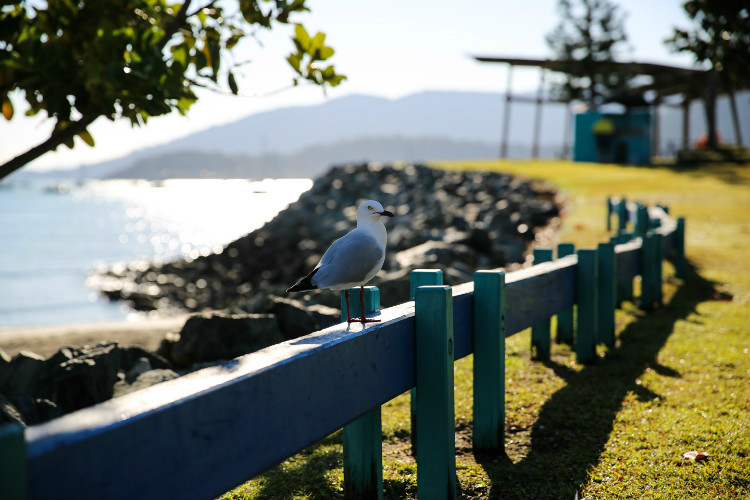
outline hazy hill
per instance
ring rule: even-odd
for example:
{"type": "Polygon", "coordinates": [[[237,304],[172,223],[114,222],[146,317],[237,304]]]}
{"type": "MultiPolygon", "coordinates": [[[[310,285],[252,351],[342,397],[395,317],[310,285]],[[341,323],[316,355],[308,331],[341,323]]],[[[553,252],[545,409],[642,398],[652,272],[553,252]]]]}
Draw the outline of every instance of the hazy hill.
{"type": "MultiPolygon", "coordinates": [[[[153,180],[171,178],[285,178],[314,177],[322,173],[334,164],[369,161],[391,162],[400,160],[409,161],[419,161],[438,159],[494,158],[499,154],[497,145],[478,142],[460,141],[444,138],[431,138],[379,137],[356,139],[308,147],[296,153],[287,155],[272,154],[257,156],[237,154],[212,153],[193,150],[184,150],[152,156],[138,161],[133,165],[110,174],[108,178],[140,178],[153,180]]],[[[511,147],[511,153],[522,155],[527,148],[511,147]]]]}

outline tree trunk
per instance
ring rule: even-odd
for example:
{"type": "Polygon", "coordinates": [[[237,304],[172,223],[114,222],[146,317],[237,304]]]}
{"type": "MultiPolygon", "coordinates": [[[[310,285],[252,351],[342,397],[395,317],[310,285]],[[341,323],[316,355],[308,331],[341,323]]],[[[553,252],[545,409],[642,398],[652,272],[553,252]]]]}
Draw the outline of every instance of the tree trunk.
{"type": "Polygon", "coordinates": [[[740,124],[738,111],[735,96],[734,89],[729,85],[727,85],[727,88],[734,129],[735,139],[735,143],[740,146],[743,146],[742,134],[740,124]]]}
{"type": "Polygon", "coordinates": [[[99,116],[97,115],[84,115],[80,120],[73,122],[64,129],[53,133],[47,140],[35,147],[1,165],[0,166],[0,180],[6,177],[22,167],[46,153],[53,150],[82,132],[99,116]]]}
{"type": "Polygon", "coordinates": [[[711,149],[716,149],[718,146],[718,142],[716,134],[716,100],[717,84],[715,71],[712,68],[708,76],[708,85],[706,91],[704,103],[705,107],[707,126],[707,146],[711,149]]]}

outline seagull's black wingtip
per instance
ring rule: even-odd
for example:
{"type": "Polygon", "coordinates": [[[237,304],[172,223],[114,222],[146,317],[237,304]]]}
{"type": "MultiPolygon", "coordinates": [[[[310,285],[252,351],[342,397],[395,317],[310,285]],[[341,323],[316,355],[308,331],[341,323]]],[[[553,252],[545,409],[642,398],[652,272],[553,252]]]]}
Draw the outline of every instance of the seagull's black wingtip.
{"type": "Polygon", "coordinates": [[[294,292],[309,291],[319,288],[312,284],[311,280],[313,276],[314,276],[318,269],[316,268],[310,273],[305,277],[300,280],[294,285],[286,290],[287,293],[294,292]]]}

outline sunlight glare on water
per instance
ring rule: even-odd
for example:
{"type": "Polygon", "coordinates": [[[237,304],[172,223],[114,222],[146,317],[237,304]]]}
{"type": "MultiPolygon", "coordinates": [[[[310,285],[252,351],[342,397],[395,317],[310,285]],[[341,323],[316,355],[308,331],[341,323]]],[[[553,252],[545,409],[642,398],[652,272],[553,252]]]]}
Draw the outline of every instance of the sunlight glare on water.
{"type": "Polygon", "coordinates": [[[86,323],[130,318],[130,313],[124,303],[110,303],[86,285],[87,272],[115,265],[122,267],[133,261],[161,262],[181,258],[193,259],[219,250],[232,241],[260,227],[312,186],[310,179],[270,179],[261,181],[235,180],[170,180],[159,182],[120,180],[92,181],[62,189],[57,186],[15,185],[0,191],[0,327],[49,324],[86,323]]]}
{"type": "Polygon", "coordinates": [[[119,243],[149,244],[153,255],[158,258],[180,256],[192,258],[221,250],[224,245],[261,226],[313,185],[310,179],[268,179],[260,181],[174,179],[156,183],[144,181],[113,181],[91,182],[76,193],[76,197],[100,197],[123,202],[128,220],[118,238],[119,243]]]}

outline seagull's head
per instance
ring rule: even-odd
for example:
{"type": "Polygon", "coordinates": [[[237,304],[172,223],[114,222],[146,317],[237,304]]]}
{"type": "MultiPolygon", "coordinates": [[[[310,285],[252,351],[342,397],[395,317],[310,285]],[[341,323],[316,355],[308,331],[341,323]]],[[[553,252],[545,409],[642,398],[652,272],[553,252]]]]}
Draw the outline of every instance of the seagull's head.
{"type": "Polygon", "coordinates": [[[384,209],[382,205],[378,202],[373,200],[369,200],[360,204],[357,211],[357,220],[366,220],[379,221],[383,216],[390,217],[394,217],[393,213],[384,209]]]}

